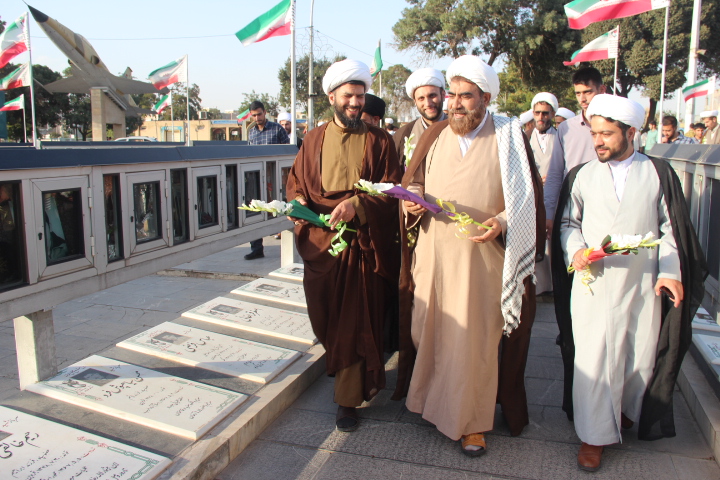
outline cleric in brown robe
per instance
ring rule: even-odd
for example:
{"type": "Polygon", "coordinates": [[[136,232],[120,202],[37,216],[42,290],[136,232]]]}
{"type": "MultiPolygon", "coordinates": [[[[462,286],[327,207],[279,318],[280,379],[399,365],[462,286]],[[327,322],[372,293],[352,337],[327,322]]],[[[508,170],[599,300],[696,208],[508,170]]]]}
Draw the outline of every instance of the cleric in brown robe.
{"type": "Polygon", "coordinates": [[[368,66],[350,59],[332,64],[323,80],[323,86],[335,111],[334,120],[312,130],[306,136],[289,175],[287,190],[289,199],[297,199],[318,214],[331,214],[330,223],[334,225],[341,220],[358,233],[346,231],[342,236],[349,246],[337,257],[331,256],[328,250],[336,229],[315,227],[302,220],[291,218],[295,223],[296,244],[305,266],[304,284],[309,316],[314,332],[326,350],[327,373],[335,376],[335,402],[339,404],[336,425],[340,431],[352,431],[359,425],[355,408],[375,396],[385,385],[383,349],[383,328],[388,299],[396,295],[399,271],[400,246],[398,242],[397,201],[389,197],[371,196],[353,187],[358,180],[399,183],[402,175],[391,137],[381,129],[366,124],[360,120],[364,96],[372,81],[368,66]]]}

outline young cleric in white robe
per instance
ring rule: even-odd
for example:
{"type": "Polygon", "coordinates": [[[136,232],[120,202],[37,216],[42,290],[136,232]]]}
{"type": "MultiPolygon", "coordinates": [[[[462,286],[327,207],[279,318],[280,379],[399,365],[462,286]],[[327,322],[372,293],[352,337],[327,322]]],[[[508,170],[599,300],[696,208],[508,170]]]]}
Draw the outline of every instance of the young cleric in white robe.
{"type": "Polygon", "coordinates": [[[689,344],[690,322],[703,294],[703,283],[706,273],[704,258],[687,215],[687,210],[677,176],[666,161],[652,159],[634,150],[632,141],[636,131],[641,128],[645,115],[643,106],[623,97],[602,94],[594,97],[587,111],[598,159],[577,167],[567,177],[561,195],[554,233],[553,276],[562,281],[556,283],[558,320],[563,338],[562,352],[565,365],[565,395],[563,408],[574,421],[576,431],[582,442],[578,455],[578,467],[592,472],[599,468],[603,446],[622,442],[622,432],[639,420],[639,436],[643,440],[675,435],[672,417],[672,391],[680,364],[689,344]],[[580,275],[567,276],[568,264],[579,270],[589,265],[584,250],[597,246],[610,234],[644,235],[650,232],[663,241],[654,249],[640,249],[636,255],[616,255],[591,263],[590,267],[594,280],[590,291],[580,275]]]}

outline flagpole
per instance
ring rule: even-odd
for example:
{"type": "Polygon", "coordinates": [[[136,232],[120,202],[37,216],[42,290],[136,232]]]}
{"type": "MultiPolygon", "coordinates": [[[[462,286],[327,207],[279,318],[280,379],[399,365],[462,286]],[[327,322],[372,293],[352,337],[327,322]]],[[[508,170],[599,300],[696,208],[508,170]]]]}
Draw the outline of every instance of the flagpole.
{"type": "Polygon", "coordinates": [[[314,33],[313,22],[314,0],[311,0],[310,15],[310,38],[309,61],[308,97],[308,113],[306,126],[308,132],[313,128],[314,124],[314,76],[313,53],[314,33]]]}
{"type": "Polygon", "coordinates": [[[170,96],[171,116],[171,142],[174,142],[174,113],[172,97],[172,90],[170,90],[170,96]]]}
{"type": "Polygon", "coordinates": [[[190,146],[191,141],[190,138],[190,97],[189,90],[190,92],[189,86],[190,82],[189,81],[189,60],[187,55],[185,56],[186,72],[186,88],[187,110],[186,114],[187,116],[187,123],[185,131],[186,139],[186,146],[190,146]]]}
{"type": "Polygon", "coordinates": [[[26,15],[26,20],[25,24],[27,37],[27,49],[29,56],[30,83],[31,115],[33,130],[33,146],[37,148],[38,147],[37,136],[37,128],[35,108],[34,78],[33,70],[32,53],[29,28],[30,30],[29,12],[26,15]]]}
{"type": "Polygon", "coordinates": [[[659,119],[658,124],[659,128],[662,128],[663,114],[663,102],[665,94],[665,84],[666,66],[667,48],[668,38],[669,16],[669,3],[666,8],[665,21],[663,48],[662,73],[661,80],[661,89],[660,98],[658,103],[659,109],[659,119]]]}
{"type": "Polygon", "coordinates": [[[23,128],[24,136],[24,142],[27,143],[27,130],[25,109],[24,100],[22,109],[23,113],[23,122],[24,130],[23,128]]]}
{"type": "MultiPolygon", "coordinates": [[[[290,144],[295,145],[297,144],[296,111],[296,69],[295,46],[295,0],[291,0],[291,10],[292,8],[291,17],[291,123],[290,144]]],[[[312,84],[312,79],[309,80],[312,84]]]]}
{"type": "Polygon", "coordinates": [[[619,52],[618,50],[618,54],[615,58],[614,77],[613,91],[613,95],[617,96],[617,86],[618,62],[619,52]]]}
{"type": "MultiPolygon", "coordinates": [[[[691,29],[691,34],[688,69],[687,80],[687,85],[694,85],[697,81],[697,50],[699,47],[699,35],[702,0],[694,0],[691,29]]],[[[694,98],[688,100],[685,105],[685,125],[690,125],[694,119],[695,102],[694,98]]]]}

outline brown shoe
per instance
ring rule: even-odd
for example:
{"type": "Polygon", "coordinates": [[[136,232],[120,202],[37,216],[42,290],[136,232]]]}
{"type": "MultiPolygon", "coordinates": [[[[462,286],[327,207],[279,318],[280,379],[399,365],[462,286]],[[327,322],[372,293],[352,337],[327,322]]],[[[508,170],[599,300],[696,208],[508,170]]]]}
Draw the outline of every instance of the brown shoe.
{"type": "Polygon", "coordinates": [[[577,460],[578,466],[581,470],[593,472],[599,470],[601,462],[601,457],[603,450],[603,446],[596,446],[587,444],[583,442],[579,450],[577,460]]]}
{"type": "Polygon", "coordinates": [[[621,413],[621,428],[626,430],[630,429],[634,426],[634,422],[630,419],[624,414],[621,413]]]}

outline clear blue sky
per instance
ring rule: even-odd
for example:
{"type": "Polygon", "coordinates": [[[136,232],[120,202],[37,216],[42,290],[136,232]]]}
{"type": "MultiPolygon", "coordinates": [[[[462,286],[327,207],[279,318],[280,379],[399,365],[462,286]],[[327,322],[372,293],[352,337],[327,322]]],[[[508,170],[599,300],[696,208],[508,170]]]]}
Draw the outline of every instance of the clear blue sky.
{"type": "MultiPolygon", "coordinates": [[[[252,20],[280,1],[218,0],[161,2],[156,0],[119,2],[120,8],[111,8],[111,3],[94,0],[55,1],[51,0],[28,0],[29,4],[89,40],[111,72],[120,74],[129,65],[138,79],[146,79],[149,72],[188,53],[189,57],[190,81],[199,85],[203,107],[214,107],[224,110],[237,109],[243,98],[242,94],[252,92],[276,94],[280,91],[276,74],[290,54],[290,37],[276,37],[244,48],[234,34],[252,20]]],[[[331,57],[340,53],[370,65],[378,40],[382,40],[384,67],[400,63],[414,70],[422,66],[447,67],[451,59],[433,60],[430,65],[418,64],[415,55],[409,52],[398,52],[390,45],[394,42],[392,28],[408,5],[404,0],[316,0],[314,7],[314,26],[317,31],[315,54],[331,57]]],[[[34,63],[46,65],[57,72],[67,68],[67,59],[31,18],[30,27],[34,63]]],[[[297,57],[308,51],[308,27],[310,23],[310,0],[297,0],[297,57]]],[[[21,0],[4,0],[0,12],[2,20],[10,23],[28,9],[21,0]]],[[[26,53],[15,61],[26,61],[26,53]]]]}

